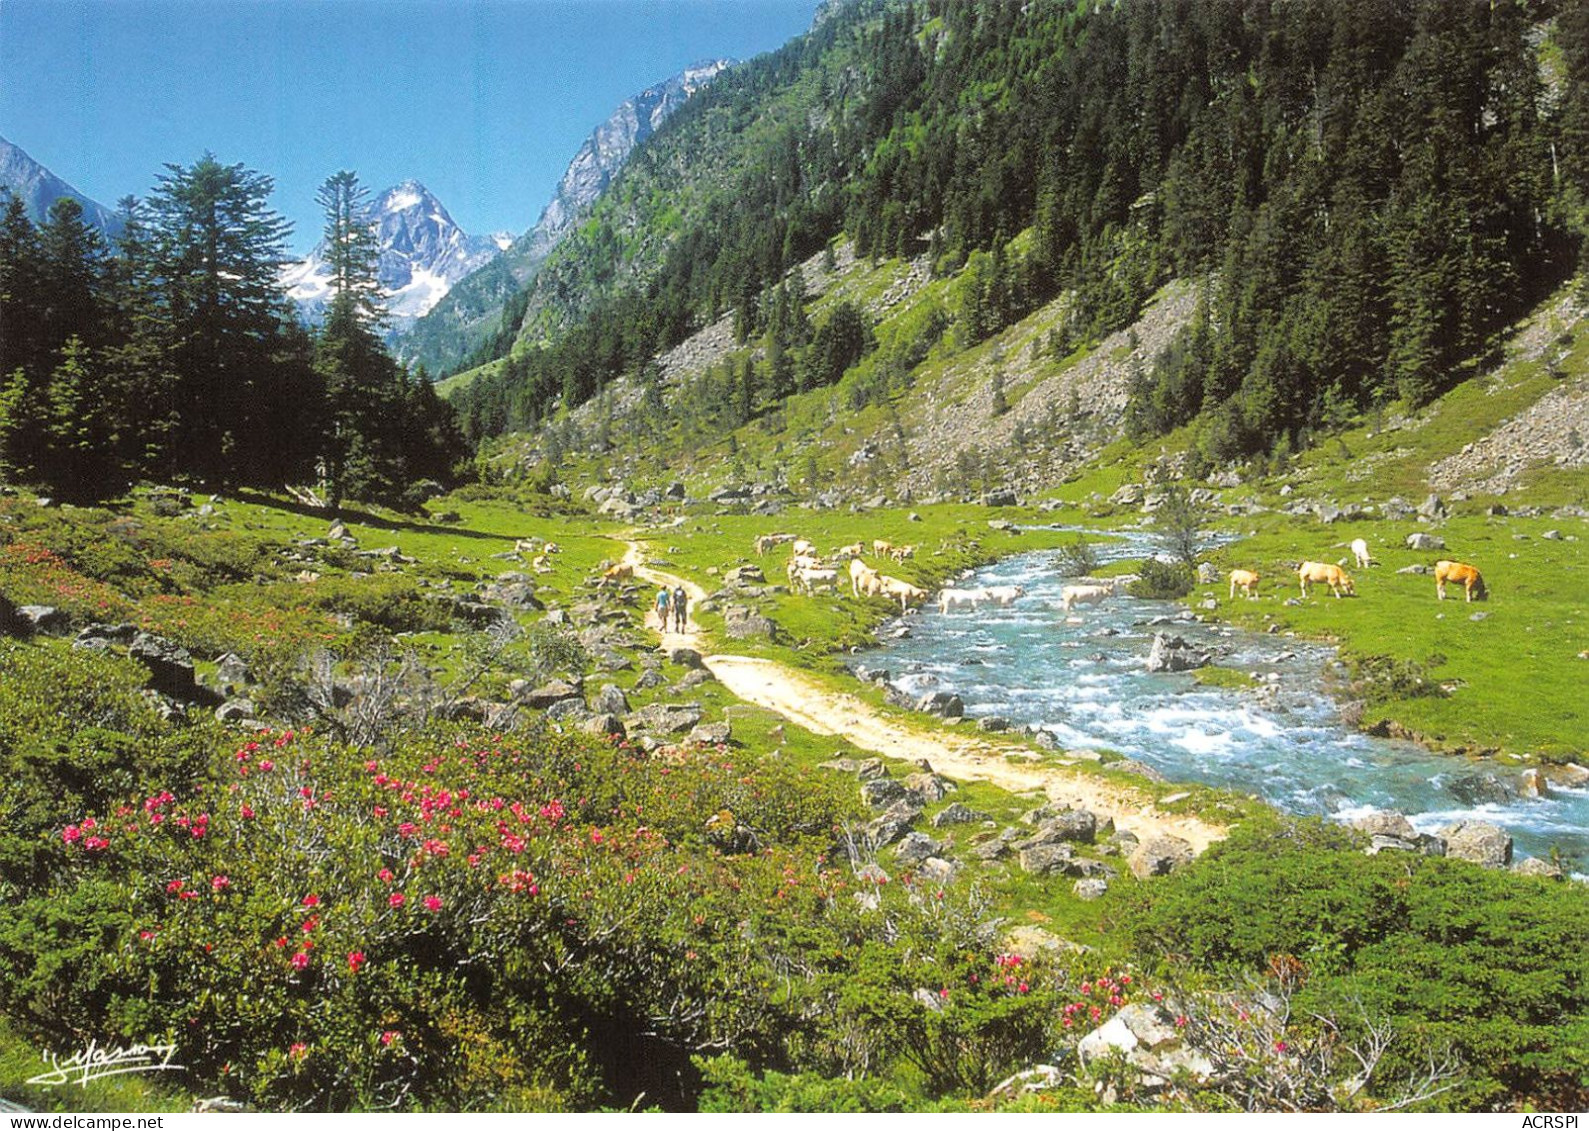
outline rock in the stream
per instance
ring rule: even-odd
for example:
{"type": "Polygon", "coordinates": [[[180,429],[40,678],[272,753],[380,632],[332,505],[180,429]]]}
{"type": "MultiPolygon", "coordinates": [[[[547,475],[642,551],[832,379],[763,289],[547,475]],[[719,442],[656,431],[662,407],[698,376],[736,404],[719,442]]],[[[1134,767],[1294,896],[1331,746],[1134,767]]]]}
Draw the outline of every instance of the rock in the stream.
{"type": "Polygon", "coordinates": [[[1208,665],[1212,660],[1211,654],[1196,650],[1181,637],[1155,632],[1150,654],[1146,662],[1148,672],[1174,672],[1190,670],[1208,665]]]}

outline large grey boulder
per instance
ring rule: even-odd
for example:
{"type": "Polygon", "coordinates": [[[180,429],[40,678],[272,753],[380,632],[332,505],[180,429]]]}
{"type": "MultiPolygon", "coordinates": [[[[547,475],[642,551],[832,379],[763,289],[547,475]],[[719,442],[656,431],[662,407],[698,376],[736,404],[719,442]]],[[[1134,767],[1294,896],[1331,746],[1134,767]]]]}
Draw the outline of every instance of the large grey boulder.
{"type": "Polygon", "coordinates": [[[932,817],[931,824],[936,828],[959,824],[978,823],[988,819],[987,815],[972,809],[957,801],[947,806],[932,817]]]}
{"type": "Polygon", "coordinates": [[[1415,532],[1408,535],[1406,539],[1407,548],[1417,551],[1436,551],[1445,549],[1445,543],[1443,538],[1422,532],[1415,532]]]}
{"type": "Polygon", "coordinates": [[[200,690],[194,678],[194,663],[190,653],[174,642],[147,632],[138,632],[127,649],[129,656],[138,661],[149,671],[148,687],[156,691],[178,700],[193,700],[200,697],[200,690]]]}
{"type": "Polygon", "coordinates": [[[1139,844],[1129,855],[1128,864],[1133,874],[1142,879],[1168,874],[1190,862],[1195,856],[1192,846],[1181,838],[1165,835],[1151,837],[1139,844]]]}
{"type": "Polygon", "coordinates": [[[1163,633],[1155,633],[1146,666],[1149,672],[1178,672],[1207,666],[1213,660],[1210,653],[1198,651],[1179,636],[1173,636],[1163,633]]]}
{"type": "Polygon", "coordinates": [[[885,808],[898,801],[905,799],[908,791],[902,783],[894,779],[884,777],[864,781],[860,788],[862,802],[873,808],[885,808]]]}
{"type": "Polygon", "coordinates": [[[1035,876],[1045,876],[1069,871],[1074,858],[1074,850],[1068,843],[1060,842],[1029,844],[1019,848],[1019,863],[1022,870],[1035,876]]]}
{"type": "Polygon", "coordinates": [[[1490,823],[1469,821],[1458,823],[1441,830],[1440,835],[1446,844],[1446,856],[1464,860],[1489,868],[1505,868],[1511,864],[1513,853],[1513,838],[1502,829],[1490,823]]]}
{"type": "Polygon", "coordinates": [[[770,618],[746,607],[736,606],[729,606],[724,609],[724,622],[725,630],[730,637],[737,639],[746,639],[759,637],[776,641],[780,632],[779,626],[770,618]]]}
{"type": "Polygon", "coordinates": [[[695,704],[672,704],[652,703],[633,713],[626,721],[631,730],[641,729],[660,734],[685,734],[700,723],[704,713],[701,707],[695,704]]]}
{"type": "Polygon", "coordinates": [[[921,832],[908,832],[900,841],[894,852],[894,858],[897,865],[903,867],[909,867],[920,863],[930,857],[940,856],[944,845],[921,832]]]}
{"type": "Polygon", "coordinates": [[[628,714],[631,708],[626,695],[622,689],[613,684],[604,684],[598,692],[591,704],[593,711],[620,716],[628,714]]]}
{"type": "Polygon", "coordinates": [[[1124,1007],[1097,1029],[1083,1037],[1077,1047],[1078,1058],[1084,1066],[1109,1056],[1123,1054],[1126,1060],[1139,1073],[1139,1084],[1149,1088],[1162,1088],[1180,1072],[1188,1072],[1199,1080],[1208,1080],[1216,1069],[1206,1054],[1183,1040],[1182,1032],[1167,1012],[1154,1005],[1135,1003],[1124,1007]]]}
{"type": "Polygon", "coordinates": [[[915,710],[947,718],[958,718],[964,716],[964,703],[960,696],[954,693],[940,690],[927,693],[916,700],[913,705],[915,710]]]}
{"type": "Polygon", "coordinates": [[[582,693],[578,687],[567,681],[554,679],[542,686],[525,692],[521,697],[521,702],[526,706],[536,709],[545,710],[562,701],[582,698],[582,693]]]}
{"type": "Polygon", "coordinates": [[[598,737],[616,736],[621,738],[626,736],[626,730],[624,724],[616,714],[603,712],[595,714],[580,723],[580,729],[585,733],[598,737]]]}
{"type": "Polygon", "coordinates": [[[921,772],[906,776],[902,783],[905,789],[916,796],[924,804],[929,804],[940,800],[957,788],[953,783],[937,774],[926,772],[921,772]]]}
{"type": "Polygon", "coordinates": [[[21,625],[21,635],[41,634],[55,636],[65,636],[70,630],[70,618],[65,612],[53,606],[39,605],[26,605],[15,608],[14,623],[21,625]]]}
{"type": "Polygon", "coordinates": [[[1493,773],[1485,772],[1468,775],[1451,780],[1446,787],[1449,792],[1467,805],[1476,806],[1491,804],[1503,806],[1517,799],[1519,791],[1513,783],[1501,779],[1493,773]]]}
{"type": "Polygon", "coordinates": [[[72,645],[73,650],[101,652],[107,651],[113,646],[129,646],[139,631],[134,624],[121,624],[113,625],[96,623],[85,627],[79,632],[72,645]]]}

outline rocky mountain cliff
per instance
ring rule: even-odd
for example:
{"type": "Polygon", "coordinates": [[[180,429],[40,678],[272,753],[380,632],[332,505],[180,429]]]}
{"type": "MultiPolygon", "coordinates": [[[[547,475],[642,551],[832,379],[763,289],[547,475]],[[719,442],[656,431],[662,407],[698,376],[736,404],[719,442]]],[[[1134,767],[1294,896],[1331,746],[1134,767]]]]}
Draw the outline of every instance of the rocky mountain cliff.
{"type": "Polygon", "coordinates": [[[453,367],[484,337],[494,331],[506,300],[520,289],[563,238],[586,214],[638,146],[646,140],[684,103],[734,61],[721,59],[698,63],[630,98],[590,134],[568,167],[533,229],[512,242],[504,252],[463,280],[428,315],[396,341],[398,352],[407,359],[421,361],[435,373],[453,367]]]}
{"type": "MultiPolygon", "coordinates": [[[[507,243],[506,237],[472,236],[461,229],[436,197],[418,181],[408,180],[383,192],[372,206],[372,226],[376,229],[379,249],[378,278],[385,296],[394,334],[410,325],[436,305],[455,284],[498,255],[507,243]]],[[[281,282],[307,319],[318,320],[328,299],[329,277],[321,246],[306,258],[284,270],[281,282]]]]}
{"type": "Polygon", "coordinates": [[[120,234],[123,226],[121,219],[114,211],[87,197],[32,158],[20,148],[0,136],[0,188],[8,189],[25,203],[30,218],[37,224],[46,219],[50,207],[58,198],[67,197],[77,200],[83,207],[85,220],[96,227],[110,239],[120,234]]]}

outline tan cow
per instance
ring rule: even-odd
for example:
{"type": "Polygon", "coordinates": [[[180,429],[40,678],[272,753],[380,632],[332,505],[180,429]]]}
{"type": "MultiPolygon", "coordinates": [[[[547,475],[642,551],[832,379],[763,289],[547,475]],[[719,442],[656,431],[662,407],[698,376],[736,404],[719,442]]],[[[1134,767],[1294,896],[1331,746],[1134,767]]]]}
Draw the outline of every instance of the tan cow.
{"type": "Polygon", "coordinates": [[[872,547],[874,556],[881,557],[891,557],[895,548],[891,542],[879,539],[872,542],[872,547]]]}
{"type": "Polygon", "coordinates": [[[1260,576],[1255,572],[1243,569],[1233,569],[1230,574],[1230,598],[1233,599],[1237,588],[1241,588],[1249,599],[1257,599],[1256,589],[1260,576]]]}
{"type": "Polygon", "coordinates": [[[857,597],[862,595],[871,596],[876,595],[879,589],[881,575],[858,558],[853,558],[850,563],[849,572],[852,584],[852,596],[857,597]]]}
{"type": "Polygon", "coordinates": [[[764,556],[768,551],[781,544],[794,541],[797,537],[793,534],[779,533],[772,533],[757,536],[754,541],[754,548],[757,556],[764,556]]]}
{"type": "Polygon", "coordinates": [[[1464,563],[1448,560],[1440,560],[1435,563],[1435,576],[1437,588],[1437,599],[1443,600],[1445,596],[1445,586],[1448,581],[1463,584],[1466,602],[1488,600],[1488,592],[1481,575],[1475,567],[1464,563]]]}
{"type": "Polygon", "coordinates": [[[1350,576],[1340,567],[1333,564],[1304,561],[1297,568],[1302,598],[1307,598],[1307,583],[1326,584],[1338,600],[1344,592],[1355,596],[1355,586],[1350,576]]]}
{"type": "Polygon", "coordinates": [[[879,575],[879,586],[881,594],[892,599],[896,597],[900,600],[902,615],[906,610],[909,602],[919,602],[927,600],[929,596],[928,591],[904,581],[887,575],[879,575]]]}
{"type": "Polygon", "coordinates": [[[895,562],[901,562],[913,557],[917,548],[915,545],[906,545],[904,546],[896,546],[891,549],[890,556],[895,562]]]}
{"type": "Polygon", "coordinates": [[[604,570],[601,579],[603,583],[632,579],[634,575],[633,566],[627,563],[619,563],[604,570]]]}
{"type": "Polygon", "coordinates": [[[833,555],[835,559],[851,558],[850,559],[860,558],[864,552],[864,544],[859,542],[836,548],[833,555]]]}
{"type": "Polygon", "coordinates": [[[804,538],[796,538],[791,545],[791,552],[793,557],[816,557],[817,552],[814,543],[804,538]]]}

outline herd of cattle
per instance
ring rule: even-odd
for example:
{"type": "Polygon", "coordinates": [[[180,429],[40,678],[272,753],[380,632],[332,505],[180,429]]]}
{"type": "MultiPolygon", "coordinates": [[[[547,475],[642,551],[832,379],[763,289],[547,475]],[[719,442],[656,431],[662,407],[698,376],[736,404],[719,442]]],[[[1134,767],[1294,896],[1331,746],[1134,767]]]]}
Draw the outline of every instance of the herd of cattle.
{"type": "MultiPolygon", "coordinates": [[[[791,553],[786,570],[791,591],[812,595],[822,591],[837,592],[841,582],[841,562],[846,561],[853,597],[880,596],[899,600],[902,615],[910,605],[927,601],[928,590],[880,572],[863,561],[867,546],[859,542],[838,548],[826,559],[819,555],[813,542],[795,535],[778,533],[758,536],[753,543],[759,557],[781,545],[790,544],[791,553]]],[[[973,588],[943,588],[937,597],[940,614],[960,610],[976,610],[985,603],[1006,608],[1026,593],[1020,585],[973,588]]],[[[1295,567],[1302,598],[1308,597],[1309,585],[1326,586],[1336,598],[1356,594],[1354,581],[1343,565],[1305,560],[1295,567]]],[[[1063,586],[1059,607],[1067,614],[1120,594],[1133,577],[1116,577],[1063,586]]],[[[1488,593],[1479,570],[1465,563],[1443,559],[1434,565],[1437,599],[1445,600],[1447,583],[1462,585],[1466,600],[1487,600],[1488,593]]],[[[1229,573],[1231,600],[1239,588],[1248,599],[1257,599],[1260,573],[1239,567],[1229,573]]],[[[871,556],[901,562],[914,556],[915,546],[897,546],[883,540],[871,542],[871,556]]],[[[1351,543],[1353,558],[1358,569],[1375,564],[1365,540],[1360,538],[1351,543]]]]}

